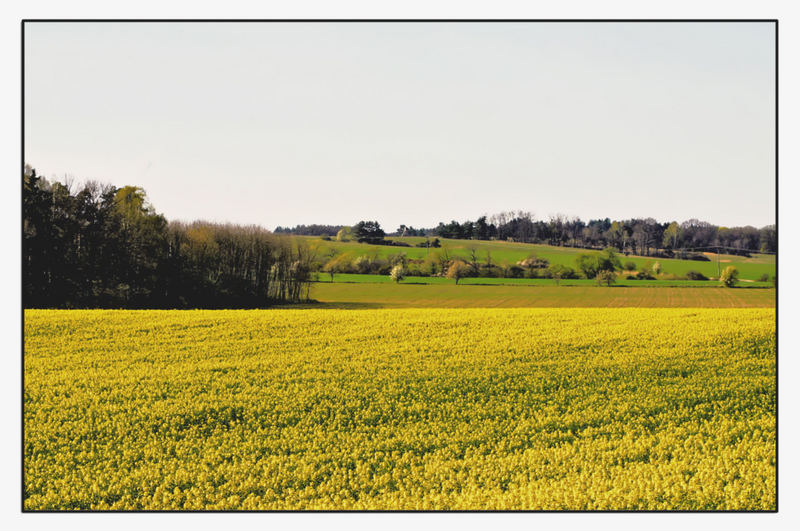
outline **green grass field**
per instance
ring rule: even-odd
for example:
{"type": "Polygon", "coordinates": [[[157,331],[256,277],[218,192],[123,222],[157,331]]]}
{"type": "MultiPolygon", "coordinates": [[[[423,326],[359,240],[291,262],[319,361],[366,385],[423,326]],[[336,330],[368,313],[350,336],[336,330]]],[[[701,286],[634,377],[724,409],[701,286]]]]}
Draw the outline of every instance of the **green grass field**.
{"type": "Polygon", "coordinates": [[[675,287],[671,288],[655,287],[542,286],[486,285],[455,285],[449,284],[339,283],[313,283],[309,296],[317,301],[311,306],[337,308],[448,307],[629,307],[708,307],[731,308],[775,306],[775,289],[743,289],[675,287]]]}
{"type": "MultiPolygon", "coordinates": [[[[616,286],[643,287],[684,287],[707,288],[720,288],[720,282],[712,280],[706,281],[674,280],[624,280],[620,279],[616,282],[616,286]]],[[[557,286],[555,280],[549,279],[503,278],[484,278],[477,277],[460,279],[459,285],[522,286],[557,286]]],[[[351,274],[334,274],[333,283],[364,283],[381,284],[393,282],[389,275],[351,274]]],[[[405,284],[418,284],[449,285],[456,284],[454,280],[443,277],[407,277],[400,283],[405,284]]],[[[560,286],[597,286],[596,281],[592,279],[570,279],[560,281],[560,286]]],[[[772,288],[771,282],[743,281],[737,287],[742,288],[772,288]]],[[[330,283],[332,278],[329,274],[319,273],[317,282],[330,283]]]]}
{"type": "MultiPolygon", "coordinates": [[[[532,253],[549,260],[551,264],[561,264],[575,268],[575,258],[581,253],[592,252],[583,249],[569,248],[501,241],[457,240],[441,239],[442,248],[429,250],[424,248],[372,245],[350,242],[324,241],[317,237],[300,237],[317,247],[317,251],[323,255],[333,249],[341,253],[350,253],[354,258],[361,255],[382,258],[404,252],[409,259],[424,259],[428,253],[442,252],[446,250],[450,257],[469,258],[470,248],[475,246],[479,261],[485,262],[489,252],[493,262],[499,264],[505,262],[512,264],[527,257],[532,253]]],[[[709,277],[717,277],[717,254],[709,253],[709,262],[633,256],[620,256],[622,263],[630,261],[636,264],[637,269],[641,267],[651,267],[656,261],[661,264],[663,272],[684,276],[690,270],[698,271],[709,277]]],[[[719,258],[721,268],[732,265],[738,268],[742,279],[757,280],[764,274],[771,276],[775,274],[775,256],[755,254],[748,258],[738,256],[721,254],[719,258]]],[[[426,240],[421,237],[408,237],[402,238],[390,237],[389,239],[406,242],[413,245],[426,240]]]]}

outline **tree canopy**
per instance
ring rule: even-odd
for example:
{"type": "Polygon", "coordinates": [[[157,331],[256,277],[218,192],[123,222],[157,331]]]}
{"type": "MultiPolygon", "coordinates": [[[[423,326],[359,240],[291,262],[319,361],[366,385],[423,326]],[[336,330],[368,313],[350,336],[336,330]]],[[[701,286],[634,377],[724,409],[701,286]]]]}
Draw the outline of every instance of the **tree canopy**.
{"type": "Polygon", "coordinates": [[[276,236],[261,228],[198,222],[187,224],[176,222],[170,223],[151,206],[143,189],[131,186],[118,188],[90,183],[74,190],[68,185],[43,179],[28,167],[23,176],[23,305],[27,308],[146,308],[257,307],[285,301],[296,301],[307,297],[313,251],[302,242],[276,236]]]}
{"type": "Polygon", "coordinates": [[[382,242],[385,236],[385,232],[381,228],[377,221],[360,221],[352,227],[352,232],[357,241],[363,243],[378,243],[382,242]]]}

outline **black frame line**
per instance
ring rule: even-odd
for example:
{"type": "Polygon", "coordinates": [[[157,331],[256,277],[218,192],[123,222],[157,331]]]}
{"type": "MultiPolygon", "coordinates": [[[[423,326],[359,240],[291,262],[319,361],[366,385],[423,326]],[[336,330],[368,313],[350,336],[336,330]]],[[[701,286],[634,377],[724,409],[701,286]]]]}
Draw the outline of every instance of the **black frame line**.
{"type": "Polygon", "coordinates": [[[82,23],[100,22],[105,23],[237,23],[329,23],[333,22],[342,23],[458,23],[620,23],[632,22],[641,23],[729,23],[778,22],[778,19],[590,19],[484,19],[480,18],[446,19],[364,19],[355,18],[333,19],[295,19],[291,18],[281,19],[226,19],[222,18],[204,19],[107,19],[77,18],[75,19],[22,19],[21,22],[73,23],[77,22],[82,23]]]}
{"type": "MultiPolygon", "coordinates": [[[[483,18],[447,19],[332,19],[328,18],[312,19],[221,19],[130,19],[76,18],[72,19],[20,19],[21,35],[21,154],[20,170],[24,174],[25,158],[25,24],[37,23],[171,23],[175,24],[198,23],[527,23],[773,23],[775,33],[775,131],[775,223],[776,237],[779,243],[778,211],[779,200],[779,19],[553,19],[487,19],[483,18]]],[[[25,479],[25,345],[24,341],[25,323],[25,308],[23,298],[23,286],[21,281],[20,288],[21,326],[21,384],[20,397],[21,417],[20,472],[21,476],[20,495],[20,506],[22,514],[86,514],[106,514],[110,513],[135,514],[175,513],[179,514],[206,513],[368,513],[524,513],[543,514],[552,513],[571,514],[592,513],[676,514],[779,513],[779,453],[778,449],[779,433],[779,349],[778,345],[779,299],[779,286],[775,287],[775,314],[776,336],[775,359],[775,387],[776,391],[775,412],[776,431],[775,448],[775,510],[555,510],[322,510],[84,510],[80,511],[40,510],[27,510],[24,505],[25,479]]],[[[779,267],[779,247],[776,253],[776,279],[779,267]]],[[[20,254],[21,275],[24,267],[24,253],[20,254]]],[[[20,228],[23,224],[24,214],[21,208],[20,228]]],[[[21,252],[23,243],[21,238],[20,245],[21,252]]],[[[23,190],[20,186],[20,199],[23,190]]]]}

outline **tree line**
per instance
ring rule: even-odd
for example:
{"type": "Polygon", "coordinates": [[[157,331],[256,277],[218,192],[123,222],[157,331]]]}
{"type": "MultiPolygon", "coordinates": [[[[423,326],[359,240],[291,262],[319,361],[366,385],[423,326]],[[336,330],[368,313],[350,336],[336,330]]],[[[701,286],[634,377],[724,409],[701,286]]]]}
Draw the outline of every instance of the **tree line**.
{"type": "MultiPolygon", "coordinates": [[[[579,218],[560,215],[551,216],[548,220],[537,220],[530,212],[513,211],[480,217],[476,220],[441,222],[434,228],[417,228],[403,224],[394,232],[385,236],[411,236],[436,237],[450,239],[503,240],[600,250],[611,246],[622,253],[667,258],[702,259],[701,251],[710,251],[719,247],[729,254],[745,255],[753,251],[777,253],[777,233],[775,224],[759,228],[749,226],[729,228],[694,219],[678,223],[674,221],[661,223],[652,218],[635,218],[622,220],[596,219],[585,222],[579,218]]],[[[278,227],[275,231],[300,235],[333,236],[348,227],[325,225],[299,225],[293,229],[278,227]]],[[[380,243],[384,235],[377,222],[359,222],[371,224],[370,243],[380,243]]]]}
{"type": "Polygon", "coordinates": [[[751,226],[727,228],[695,219],[691,219],[679,224],[675,222],[660,223],[652,218],[636,218],[624,220],[596,219],[585,222],[578,217],[552,216],[547,221],[537,220],[529,212],[509,212],[494,215],[489,218],[483,216],[474,221],[441,223],[429,233],[444,238],[474,239],[483,240],[495,239],[563,246],[599,249],[612,247],[621,252],[645,256],[655,256],[688,258],[692,256],[680,256],[695,250],[711,250],[716,247],[723,247],[731,254],[745,254],[750,251],[777,252],[777,236],[775,224],[758,229],[751,226]]]}
{"type": "Polygon", "coordinates": [[[301,224],[294,227],[283,227],[279,226],[275,228],[274,233],[277,234],[287,234],[313,236],[329,236],[337,234],[342,229],[346,226],[342,225],[333,225],[315,224],[305,225],[301,224]]]}
{"type": "Polygon", "coordinates": [[[23,305],[27,308],[182,308],[261,307],[277,303],[301,301],[308,298],[314,252],[301,240],[273,234],[261,227],[199,222],[190,223],[169,222],[149,204],[144,190],[129,185],[121,188],[90,182],[76,188],[67,183],[51,182],[37,175],[34,169],[26,167],[23,176],[23,305]]]}

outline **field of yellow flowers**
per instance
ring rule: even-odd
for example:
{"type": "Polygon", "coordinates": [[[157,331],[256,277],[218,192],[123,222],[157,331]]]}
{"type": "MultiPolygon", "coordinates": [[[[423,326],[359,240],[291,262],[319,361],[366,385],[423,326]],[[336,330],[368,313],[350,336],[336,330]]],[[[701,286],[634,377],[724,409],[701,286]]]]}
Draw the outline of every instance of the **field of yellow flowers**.
{"type": "Polygon", "coordinates": [[[66,509],[391,509],[493,509],[576,510],[593,509],[773,510],[776,502],[775,435],[775,311],[771,309],[458,309],[183,311],[25,311],[24,426],[24,507],[29,510],[66,509]]]}

